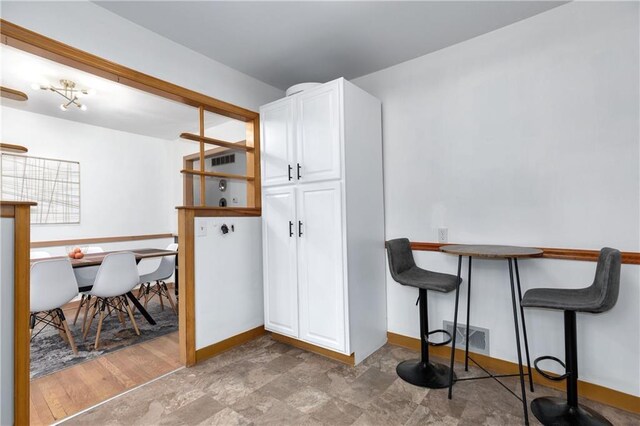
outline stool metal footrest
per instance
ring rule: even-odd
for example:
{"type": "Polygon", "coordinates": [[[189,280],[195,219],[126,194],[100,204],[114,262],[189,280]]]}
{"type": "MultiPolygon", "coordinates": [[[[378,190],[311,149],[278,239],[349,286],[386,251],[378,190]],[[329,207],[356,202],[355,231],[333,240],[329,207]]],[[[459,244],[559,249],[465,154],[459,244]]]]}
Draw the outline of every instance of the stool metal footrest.
{"type": "Polygon", "coordinates": [[[441,346],[449,344],[452,340],[452,335],[446,330],[442,329],[439,329],[428,332],[426,336],[424,336],[424,340],[431,346],[441,346]],[[448,338],[448,339],[442,342],[433,342],[429,341],[428,337],[433,334],[435,334],[436,333],[441,333],[445,334],[448,338]]]}
{"type": "Polygon", "coordinates": [[[562,375],[554,376],[547,373],[538,367],[538,363],[545,360],[551,360],[556,362],[566,369],[566,366],[564,362],[557,358],[552,356],[542,356],[534,359],[534,367],[537,372],[544,377],[549,380],[554,381],[561,381],[566,379],[570,376],[571,372],[567,372],[562,375]]]}

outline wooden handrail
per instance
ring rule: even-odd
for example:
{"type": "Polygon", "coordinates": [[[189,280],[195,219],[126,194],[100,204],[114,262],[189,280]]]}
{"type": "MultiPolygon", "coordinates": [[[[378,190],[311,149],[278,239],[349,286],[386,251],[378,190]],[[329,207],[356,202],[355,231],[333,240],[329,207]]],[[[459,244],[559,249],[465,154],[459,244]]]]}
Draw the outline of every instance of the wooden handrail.
{"type": "Polygon", "coordinates": [[[254,147],[239,144],[220,140],[190,133],[182,133],[179,138],[215,145],[226,148],[234,150],[251,152],[254,151],[254,147]]]}
{"type": "Polygon", "coordinates": [[[253,181],[256,179],[252,176],[249,176],[233,174],[214,172],[204,172],[197,170],[182,169],[181,173],[201,176],[212,177],[217,177],[227,179],[235,179],[242,180],[253,181]]]}
{"type": "MultiPolygon", "coordinates": [[[[552,248],[536,247],[544,251],[543,252],[542,258],[585,261],[597,261],[599,256],[599,250],[570,249],[566,248],[552,248]]],[[[453,243],[419,242],[411,242],[411,249],[418,251],[430,251],[439,252],[441,246],[453,244],[453,243]]],[[[640,265],[640,252],[621,252],[621,260],[623,264],[629,264],[640,265]]]]}

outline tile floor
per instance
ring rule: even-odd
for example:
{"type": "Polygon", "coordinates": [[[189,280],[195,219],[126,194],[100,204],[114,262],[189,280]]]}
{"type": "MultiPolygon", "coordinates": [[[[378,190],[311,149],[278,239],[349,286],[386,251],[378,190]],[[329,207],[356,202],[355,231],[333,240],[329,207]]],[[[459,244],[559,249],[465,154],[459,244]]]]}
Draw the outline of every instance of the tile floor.
{"type": "MultiPolygon", "coordinates": [[[[357,367],[349,367],[319,356],[282,344],[265,336],[188,369],[183,369],[71,419],[64,424],[139,425],[158,425],[162,424],[207,425],[415,425],[419,424],[458,425],[522,425],[521,403],[492,380],[459,382],[454,388],[454,400],[447,400],[447,390],[429,390],[409,385],[396,376],[395,367],[399,361],[417,357],[417,353],[403,348],[386,345],[357,367]]],[[[639,416],[596,403],[582,401],[598,410],[616,425],[640,425],[639,416]]],[[[535,395],[559,395],[556,391],[538,385],[535,395]]],[[[516,380],[508,379],[509,386],[516,388],[516,380]]],[[[531,415],[531,424],[539,424],[531,415]]]]}

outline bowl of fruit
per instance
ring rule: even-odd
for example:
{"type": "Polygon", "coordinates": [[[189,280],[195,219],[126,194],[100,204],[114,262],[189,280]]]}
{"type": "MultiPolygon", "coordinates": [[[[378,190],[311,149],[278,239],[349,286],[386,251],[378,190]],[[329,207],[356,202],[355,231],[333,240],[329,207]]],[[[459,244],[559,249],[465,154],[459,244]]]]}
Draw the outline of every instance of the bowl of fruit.
{"type": "Polygon", "coordinates": [[[74,259],[81,259],[84,257],[84,253],[83,253],[81,248],[79,247],[74,247],[68,251],[68,254],[69,258],[74,259]]]}

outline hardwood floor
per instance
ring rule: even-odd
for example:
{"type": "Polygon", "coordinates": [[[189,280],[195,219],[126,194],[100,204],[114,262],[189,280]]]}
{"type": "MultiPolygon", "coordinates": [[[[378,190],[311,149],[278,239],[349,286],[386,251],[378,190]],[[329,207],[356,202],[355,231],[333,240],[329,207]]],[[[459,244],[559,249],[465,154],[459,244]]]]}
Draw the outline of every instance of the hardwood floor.
{"type": "Polygon", "coordinates": [[[178,333],[176,332],[120,350],[31,381],[30,408],[32,425],[47,425],[83,410],[105,400],[181,367],[179,355],[178,333]]]}

